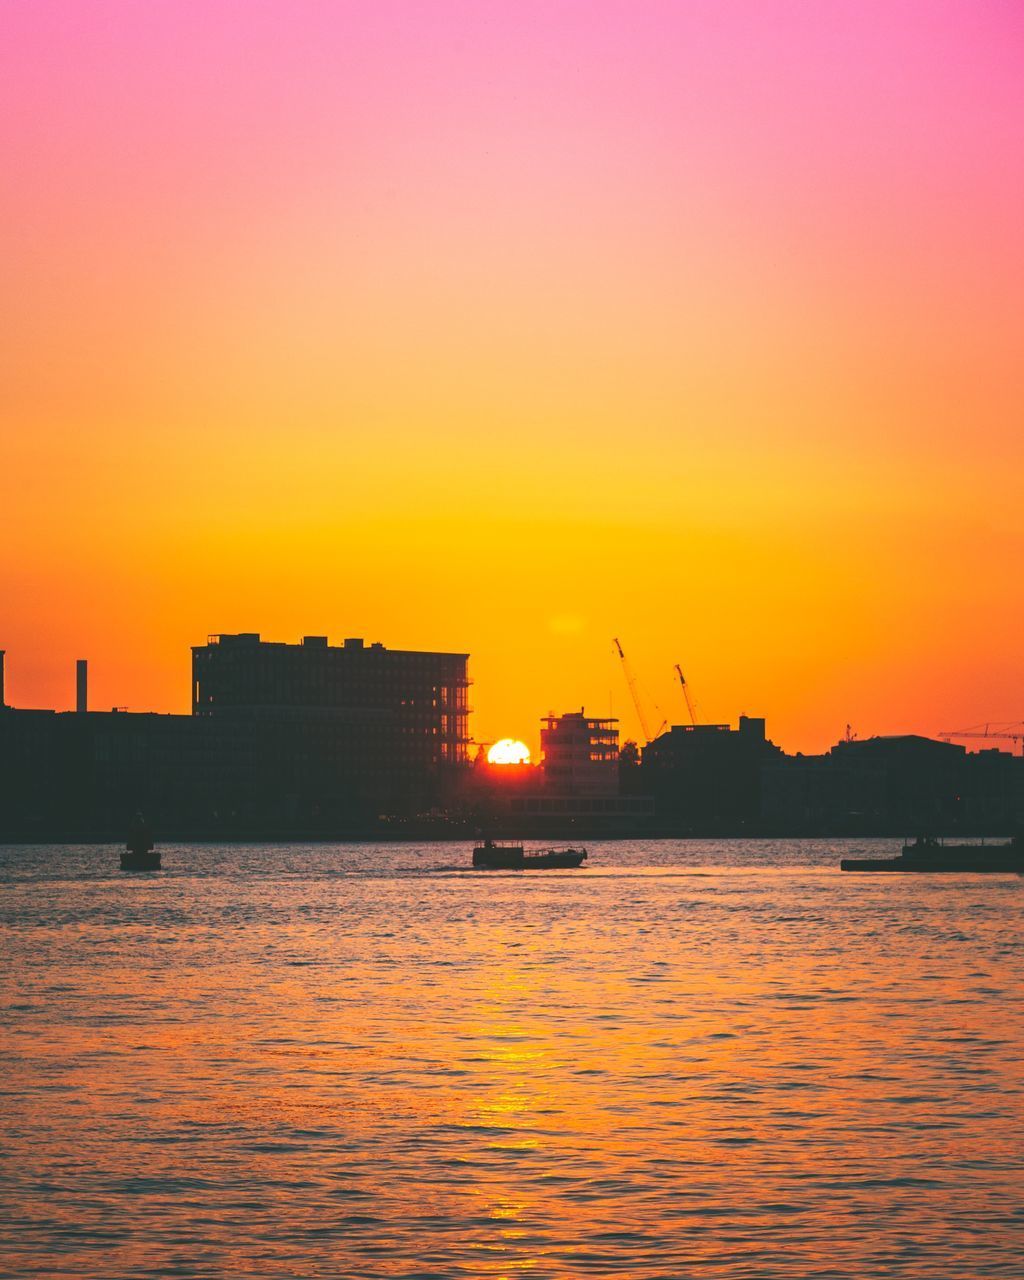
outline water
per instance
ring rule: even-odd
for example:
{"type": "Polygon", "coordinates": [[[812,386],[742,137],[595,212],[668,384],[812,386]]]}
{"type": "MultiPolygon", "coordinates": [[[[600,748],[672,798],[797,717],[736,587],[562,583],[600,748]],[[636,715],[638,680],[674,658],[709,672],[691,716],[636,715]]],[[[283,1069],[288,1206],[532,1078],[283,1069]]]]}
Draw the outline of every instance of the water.
{"type": "Polygon", "coordinates": [[[465,846],[164,847],[165,873],[132,878],[113,871],[114,849],[0,848],[0,926],[3,930],[0,1269],[5,1277],[720,1277],[933,1277],[948,1280],[1022,1275],[1022,878],[840,876],[842,854],[896,849],[894,841],[595,844],[585,872],[464,873],[465,846]]]}

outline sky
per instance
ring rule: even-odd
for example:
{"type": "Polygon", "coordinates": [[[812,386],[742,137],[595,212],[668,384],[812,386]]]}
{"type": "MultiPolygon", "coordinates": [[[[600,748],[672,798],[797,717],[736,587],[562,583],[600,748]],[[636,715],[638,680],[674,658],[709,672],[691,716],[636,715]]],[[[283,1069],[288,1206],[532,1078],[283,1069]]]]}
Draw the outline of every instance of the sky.
{"type": "Polygon", "coordinates": [[[75,658],[89,658],[92,707],[188,711],[191,646],[218,632],[259,631],[267,640],[359,636],[391,646],[470,652],[475,738],[519,737],[536,747],[540,715],[571,709],[620,716],[624,738],[640,732],[611,638],[620,637],[655,722],[687,720],[671,666],[681,662],[703,720],[766,715],[769,735],[787,750],[821,751],[845,733],[932,732],[1024,716],[1020,648],[1024,617],[1024,8],[1009,0],[840,0],[821,6],[798,0],[363,2],[16,0],[0,9],[0,276],[4,320],[0,351],[0,646],[7,650],[7,701],[15,706],[73,706],[75,658]]]}

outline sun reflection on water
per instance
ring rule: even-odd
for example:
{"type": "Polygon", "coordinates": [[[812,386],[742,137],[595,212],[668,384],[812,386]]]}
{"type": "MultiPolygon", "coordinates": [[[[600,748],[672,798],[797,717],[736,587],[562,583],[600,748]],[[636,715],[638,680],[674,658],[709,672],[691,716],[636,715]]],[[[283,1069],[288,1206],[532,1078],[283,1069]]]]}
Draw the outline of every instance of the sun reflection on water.
{"type": "Polygon", "coordinates": [[[20,1214],[22,1275],[53,1273],[53,1233],[60,1229],[66,1275],[158,1274],[169,1237],[230,1280],[284,1274],[422,1274],[573,1279],[585,1274],[759,1276],[824,1274],[840,1254],[855,1274],[879,1273],[864,1225],[880,1208],[917,1249],[902,1276],[1014,1274],[1021,1080],[1019,989],[1019,886],[850,885],[812,870],[789,877],[748,868],[701,876],[488,881],[404,879],[312,876],[169,879],[160,889],[103,881],[5,887],[9,985],[5,1083],[11,1110],[8,1198],[20,1214]],[[224,928],[242,896],[250,902],[245,927],[224,928]],[[103,1262],[90,1240],[106,1240],[103,1262]]]}

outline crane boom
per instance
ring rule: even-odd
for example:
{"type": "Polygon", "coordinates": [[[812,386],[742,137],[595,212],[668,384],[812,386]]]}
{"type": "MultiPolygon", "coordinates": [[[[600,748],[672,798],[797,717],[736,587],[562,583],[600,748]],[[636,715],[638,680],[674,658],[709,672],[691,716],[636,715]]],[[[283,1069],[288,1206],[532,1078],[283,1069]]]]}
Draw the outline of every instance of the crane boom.
{"type": "Polygon", "coordinates": [[[1014,722],[987,723],[983,725],[976,725],[962,731],[953,731],[941,733],[939,737],[944,741],[981,738],[1010,740],[1020,746],[1021,754],[1024,755],[1024,721],[1014,722]]]}
{"type": "Polygon", "coordinates": [[[681,665],[677,663],[674,668],[678,676],[692,725],[697,726],[697,719],[695,705],[691,697],[688,685],[681,669],[681,665]]]}
{"type": "Polygon", "coordinates": [[[646,718],[643,711],[641,701],[635,679],[618,638],[612,638],[622,665],[623,671],[646,743],[650,743],[652,739],[646,718]]]}

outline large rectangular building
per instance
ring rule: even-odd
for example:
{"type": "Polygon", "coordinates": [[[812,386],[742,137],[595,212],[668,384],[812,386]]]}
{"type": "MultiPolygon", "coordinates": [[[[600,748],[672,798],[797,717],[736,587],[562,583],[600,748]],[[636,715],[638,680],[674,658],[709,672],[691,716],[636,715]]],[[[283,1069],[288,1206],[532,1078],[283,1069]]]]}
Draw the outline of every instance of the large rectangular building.
{"type": "Polygon", "coordinates": [[[659,818],[699,828],[701,823],[753,823],[761,813],[761,783],[763,767],[782,755],[779,749],[766,738],[766,724],[762,717],[741,716],[736,730],[725,724],[674,725],[643,747],[639,784],[654,797],[659,818]]]}
{"type": "Polygon", "coordinates": [[[206,645],[193,647],[193,714],[200,716],[255,716],[359,723],[372,739],[380,736],[408,765],[429,768],[465,761],[468,739],[468,654],[391,650],[378,643],[366,645],[362,639],[347,638],[341,646],[330,646],[325,636],[305,636],[300,644],[266,642],[256,633],[210,636],[206,645]]]}

